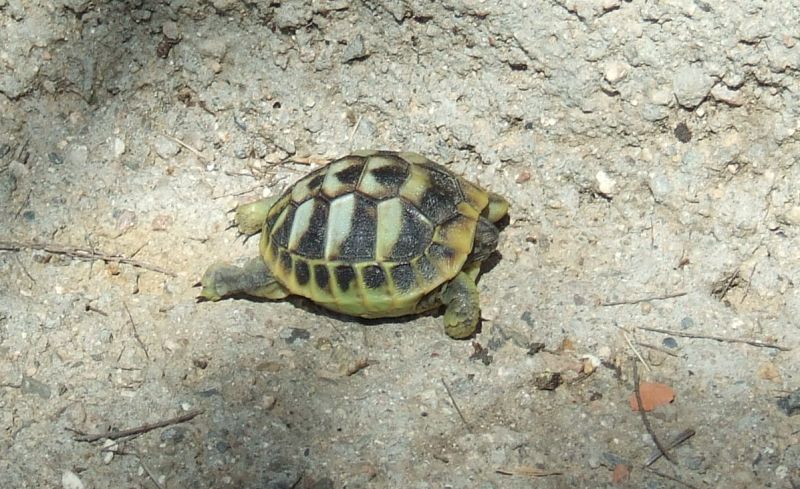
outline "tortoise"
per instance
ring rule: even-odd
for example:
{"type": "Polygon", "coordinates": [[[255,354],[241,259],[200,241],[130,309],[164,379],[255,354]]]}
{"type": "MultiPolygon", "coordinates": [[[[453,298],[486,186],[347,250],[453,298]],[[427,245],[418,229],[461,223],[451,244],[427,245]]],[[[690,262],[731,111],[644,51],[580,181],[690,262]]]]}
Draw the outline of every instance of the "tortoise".
{"type": "Polygon", "coordinates": [[[309,173],[280,195],[237,207],[234,221],[241,233],[251,235],[261,232],[260,255],[240,267],[222,263],[211,265],[200,281],[202,298],[215,301],[227,296],[242,294],[277,300],[292,295],[302,296],[329,310],[347,315],[368,318],[395,317],[426,312],[444,305],[445,332],[454,339],[468,338],[476,331],[480,317],[479,295],[475,283],[482,263],[496,248],[499,235],[497,224],[508,212],[509,204],[504,198],[467,181],[440,165],[416,153],[368,150],[356,152],[309,173]]]}

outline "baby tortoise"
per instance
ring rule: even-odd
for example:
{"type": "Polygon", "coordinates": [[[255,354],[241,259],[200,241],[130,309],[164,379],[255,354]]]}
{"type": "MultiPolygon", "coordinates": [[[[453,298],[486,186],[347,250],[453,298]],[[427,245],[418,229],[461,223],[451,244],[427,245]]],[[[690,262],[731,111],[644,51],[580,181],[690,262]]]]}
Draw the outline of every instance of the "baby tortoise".
{"type": "Polygon", "coordinates": [[[260,254],[241,268],[222,263],[212,264],[201,280],[203,298],[215,301],[225,296],[242,293],[272,299],[282,299],[291,294],[305,297],[330,310],[348,315],[369,318],[394,317],[425,312],[444,304],[445,332],[453,338],[467,338],[475,332],[480,318],[479,294],[475,283],[481,264],[496,248],[499,232],[495,224],[507,214],[509,203],[499,195],[486,191],[415,152],[361,151],[336,160],[302,178],[279,196],[238,206],[235,221],[241,233],[251,235],[261,231],[260,254]]]}

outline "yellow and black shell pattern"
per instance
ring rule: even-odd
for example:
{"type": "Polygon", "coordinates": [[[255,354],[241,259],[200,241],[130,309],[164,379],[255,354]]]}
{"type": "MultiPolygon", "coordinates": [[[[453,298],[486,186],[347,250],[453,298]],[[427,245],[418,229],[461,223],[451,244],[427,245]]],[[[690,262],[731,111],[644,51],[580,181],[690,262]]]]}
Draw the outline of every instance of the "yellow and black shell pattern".
{"type": "Polygon", "coordinates": [[[362,151],[339,159],[309,174],[290,187],[269,210],[264,226],[260,246],[261,254],[276,279],[292,294],[303,296],[328,309],[352,316],[371,317],[390,317],[420,312],[418,305],[423,298],[459,273],[472,249],[477,221],[490,200],[485,191],[417,153],[381,151],[362,151]]]}

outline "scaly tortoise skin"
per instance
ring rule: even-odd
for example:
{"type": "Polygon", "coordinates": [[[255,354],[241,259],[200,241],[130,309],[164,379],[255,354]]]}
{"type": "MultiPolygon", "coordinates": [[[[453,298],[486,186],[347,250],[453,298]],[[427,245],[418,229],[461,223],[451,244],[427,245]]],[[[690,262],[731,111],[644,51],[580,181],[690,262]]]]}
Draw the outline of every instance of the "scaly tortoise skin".
{"type": "Polygon", "coordinates": [[[421,313],[445,304],[445,330],[452,338],[464,338],[474,334],[480,317],[479,297],[475,282],[481,264],[496,248],[499,232],[495,223],[506,215],[509,206],[506,200],[467,181],[419,154],[407,152],[361,151],[339,159],[308,174],[277,197],[238,206],[235,221],[241,233],[250,235],[261,231],[260,255],[241,268],[221,263],[212,265],[201,280],[203,297],[212,300],[239,293],[279,300],[289,295],[303,296],[330,310],[348,315],[368,318],[391,317],[421,313]]]}

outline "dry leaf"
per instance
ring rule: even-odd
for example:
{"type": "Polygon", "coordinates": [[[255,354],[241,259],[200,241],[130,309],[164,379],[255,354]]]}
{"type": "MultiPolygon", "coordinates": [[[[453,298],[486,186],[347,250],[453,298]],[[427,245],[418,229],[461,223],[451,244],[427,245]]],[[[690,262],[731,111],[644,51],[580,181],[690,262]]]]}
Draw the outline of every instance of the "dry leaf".
{"type": "MultiPolygon", "coordinates": [[[[671,403],[675,397],[674,391],[671,387],[664,384],[644,382],[640,384],[639,389],[642,401],[643,407],[645,411],[651,411],[659,406],[671,403]]],[[[629,402],[632,410],[637,411],[639,410],[635,392],[629,396],[629,402]]]]}

